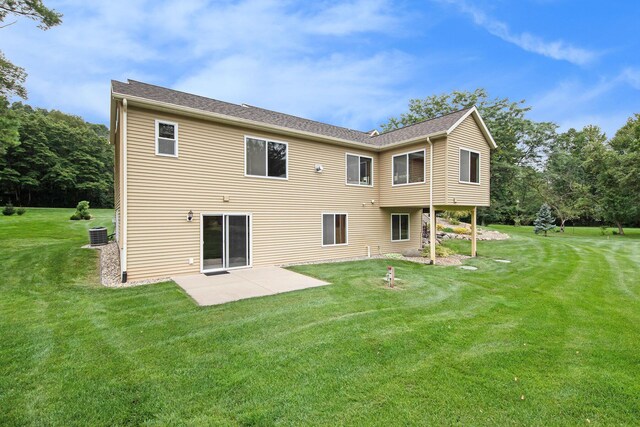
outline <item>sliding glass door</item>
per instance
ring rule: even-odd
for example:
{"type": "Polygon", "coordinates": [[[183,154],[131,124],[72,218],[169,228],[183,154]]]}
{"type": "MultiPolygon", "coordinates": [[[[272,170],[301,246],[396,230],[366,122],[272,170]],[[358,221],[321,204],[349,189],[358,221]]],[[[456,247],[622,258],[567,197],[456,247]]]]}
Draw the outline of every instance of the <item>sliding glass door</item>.
{"type": "Polygon", "coordinates": [[[250,266],[250,236],[251,216],[247,214],[203,214],[202,221],[202,272],[209,272],[250,266]]]}

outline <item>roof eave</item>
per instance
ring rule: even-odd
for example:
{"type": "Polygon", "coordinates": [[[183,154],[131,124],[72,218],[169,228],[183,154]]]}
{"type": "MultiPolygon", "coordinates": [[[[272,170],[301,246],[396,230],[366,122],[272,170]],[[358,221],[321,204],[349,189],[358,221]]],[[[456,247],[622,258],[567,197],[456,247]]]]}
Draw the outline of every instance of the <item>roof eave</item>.
{"type": "Polygon", "coordinates": [[[246,119],[226,115],[178,105],[120,93],[112,91],[112,99],[127,99],[128,105],[139,105],[167,112],[174,112],[178,111],[186,115],[194,117],[202,118],[226,124],[248,127],[254,129],[268,130],[276,133],[303,137],[310,139],[333,143],[339,145],[345,145],[373,151],[380,151],[380,147],[374,145],[328,136],[320,135],[313,133],[246,119]]]}
{"type": "Polygon", "coordinates": [[[115,141],[115,129],[116,115],[117,111],[116,102],[114,102],[113,92],[113,88],[111,88],[111,94],[110,111],[110,115],[109,138],[109,143],[114,145],[115,141]]]}
{"type": "Polygon", "coordinates": [[[485,137],[489,144],[492,149],[496,149],[497,145],[484,121],[480,115],[478,111],[476,106],[474,106],[457,120],[446,132],[447,136],[460,125],[465,119],[471,115],[473,115],[479,125],[481,131],[485,137]]]}
{"type": "Polygon", "coordinates": [[[439,131],[435,132],[425,135],[420,135],[420,136],[405,140],[394,142],[380,147],[380,151],[386,151],[386,150],[400,147],[421,142],[425,142],[431,138],[438,138],[447,136],[447,131],[439,131]]]}

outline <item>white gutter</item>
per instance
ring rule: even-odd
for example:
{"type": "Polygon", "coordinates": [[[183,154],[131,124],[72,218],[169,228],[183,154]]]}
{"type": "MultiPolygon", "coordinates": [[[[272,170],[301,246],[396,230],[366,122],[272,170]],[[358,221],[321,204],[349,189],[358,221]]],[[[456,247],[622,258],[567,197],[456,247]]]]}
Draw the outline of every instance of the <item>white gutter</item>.
{"type": "Polygon", "coordinates": [[[429,204],[430,232],[430,255],[431,263],[435,265],[435,239],[436,225],[434,208],[433,201],[433,144],[430,137],[426,137],[430,147],[429,176],[429,204]]]}
{"type": "Polygon", "coordinates": [[[122,236],[121,271],[121,277],[123,282],[126,282],[127,260],[127,242],[128,238],[127,233],[128,198],[127,159],[127,99],[123,98],[122,102],[123,108],[123,117],[121,126],[123,138],[122,139],[123,149],[122,153],[123,169],[123,181],[122,208],[122,236]]]}

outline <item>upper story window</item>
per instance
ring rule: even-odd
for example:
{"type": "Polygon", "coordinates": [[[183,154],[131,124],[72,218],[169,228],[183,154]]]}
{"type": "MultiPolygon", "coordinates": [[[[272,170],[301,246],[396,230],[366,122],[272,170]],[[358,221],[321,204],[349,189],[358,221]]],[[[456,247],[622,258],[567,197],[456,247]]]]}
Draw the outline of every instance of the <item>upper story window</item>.
{"type": "Polygon", "coordinates": [[[420,151],[411,152],[393,156],[392,161],[392,169],[393,185],[421,184],[425,182],[425,150],[418,150],[420,151]]]}
{"type": "Polygon", "coordinates": [[[251,137],[245,137],[245,175],[278,179],[287,179],[288,175],[288,147],[287,143],[274,141],[251,137]]]}
{"type": "Polygon", "coordinates": [[[459,177],[460,183],[465,183],[480,184],[480,153],[478,152],[466,149],[460,149],[459,177]]]}
{"type": "Polygon", "coordinates": [[[373,158],[371,157],[352,154],[346,154],[346,181],[347,185],[352,185],[373,186],[373,158]]]}
{"type": "Polygon", "coordinates": [[[178,157],[178,125],[179,124],[160,120],[156,120],[156,155],[174,157],[178,157]]]}

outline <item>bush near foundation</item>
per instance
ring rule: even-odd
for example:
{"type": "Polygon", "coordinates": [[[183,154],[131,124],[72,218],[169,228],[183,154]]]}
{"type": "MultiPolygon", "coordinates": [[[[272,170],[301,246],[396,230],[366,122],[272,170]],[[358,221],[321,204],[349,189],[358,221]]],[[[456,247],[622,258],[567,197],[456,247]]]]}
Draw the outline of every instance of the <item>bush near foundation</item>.
{"type": "MultiPolygon", "coordinates": [[[[436,257],[444,258],[456,254],[455,250],[452,249],[441,245],[436,245],[435,249],[436,255],[436,257]]],[[[423,257],[429,257],[430,255],[430,247],[426,245],[423,249],[422,254],[423,257]]]]}

